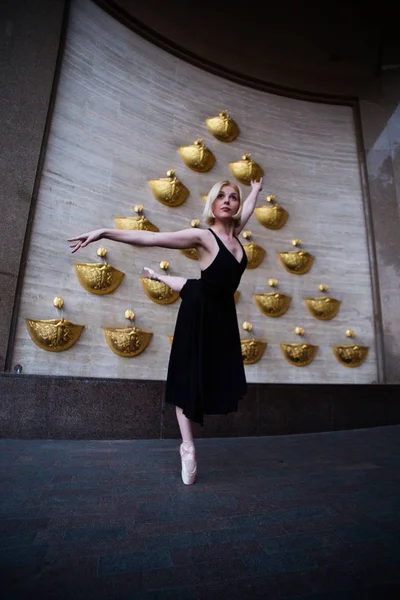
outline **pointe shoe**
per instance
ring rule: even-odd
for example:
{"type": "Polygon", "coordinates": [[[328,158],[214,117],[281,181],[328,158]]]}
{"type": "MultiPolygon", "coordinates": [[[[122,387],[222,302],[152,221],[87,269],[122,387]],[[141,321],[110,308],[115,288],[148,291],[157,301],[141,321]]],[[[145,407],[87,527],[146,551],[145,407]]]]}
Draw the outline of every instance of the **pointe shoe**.
{"type": "Polygon", "coordinates": [[[188,448],[182,443],[180,447],[180,452],[182,468],[181,473],[182,480],[185,485],[190,485],[194,483],[196,479],[197,473],[197,465],[195,455],[195,449],[193,444],[188,448]]]}
{"type": "Polygon", "coordinates": [[[159,281],[159,279],[157,275],[154,270],[151,269],[146,267],[143,267],[141,271],[141,275],[146,278],[153,280],[159,281]]]}

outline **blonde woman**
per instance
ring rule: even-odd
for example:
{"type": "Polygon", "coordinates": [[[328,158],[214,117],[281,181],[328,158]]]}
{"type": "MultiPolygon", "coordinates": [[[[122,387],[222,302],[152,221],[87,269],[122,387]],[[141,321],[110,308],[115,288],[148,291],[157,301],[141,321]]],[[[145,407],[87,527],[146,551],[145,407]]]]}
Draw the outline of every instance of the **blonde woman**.
{"type": "Polygon", "coordinates": [[[177,418],[182,438],[180,449],[183,483],[192,484],[196,480],[197,468],[191,421],[203,424],[204,414],[226,414],[237,410],[238,402],[245,394],[247,388],[241,350],[234,295],[247,264],[247,258],[238,236],[252,214],[264,181],[251,181],[251,192],[243,203],[240,187],[228,181],[217,182],[211,189],[207,197],[203,216],[209,228],[192,228],[174,232],[158,232],[106,229],[98,229],[69,239],[73,252],[103,238],[139,246],[152,246],[179,249],[196,247],[201,276],[199,280],[158,274],[148,268],[143,269],[144,276],[161,281],[180,293],[182,299],[176,323],[171,350],[166,386],[165,401],[175,406],[177,418]]]}

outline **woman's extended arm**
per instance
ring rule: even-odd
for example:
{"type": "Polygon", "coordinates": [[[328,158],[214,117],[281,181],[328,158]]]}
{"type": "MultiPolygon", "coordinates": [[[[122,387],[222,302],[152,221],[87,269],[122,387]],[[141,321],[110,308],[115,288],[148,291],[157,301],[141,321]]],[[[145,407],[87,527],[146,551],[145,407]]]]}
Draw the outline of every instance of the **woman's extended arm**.
{"type": "Polygon", "coordinates": [[[246,199],[243,204],[242,212],[239,223],[235,228],[235,234],[238,235],[243,229],[247,223],[253,212],[257,201],[258,195],[262,188],[263,179],[261,176],[260,181],[251,180],[251,184],[252,190],[246,199]]]}
{"type": "Polygon", "coordinates": [[[151,232],[143,230],[132,230],[102,229],[94,230],[75,237],[68,238],[68,241],[74,243],[70,246],[72,249],[72,253],[87,246],[91,243],[103,239],[108,239],[133,245],[140,246],[153,246],[177,249],[195,247],[202,244],[205,231],[197,228],[192,228],[173,232],[151,232]]]}

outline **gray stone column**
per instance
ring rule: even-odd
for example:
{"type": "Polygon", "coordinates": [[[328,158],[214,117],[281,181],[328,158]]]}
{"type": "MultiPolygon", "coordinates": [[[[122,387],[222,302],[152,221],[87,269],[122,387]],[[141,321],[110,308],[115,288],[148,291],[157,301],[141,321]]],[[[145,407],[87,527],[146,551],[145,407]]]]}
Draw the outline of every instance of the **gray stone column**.
{"type": "Polygon", "coordinates": [[[360,107],[370,193],[373,228],[376,250],[376,261],[382,316],[385,369],[385,383],[400,383],[400,309],[399,305],[400,283],[400,104],[400,68],[387,71],[383,71],[379,80],[369,89],[360,94],[360,107]]]}
{"type": "Polygon", "coordinates": [[[24,255],[24,246],[28,239],[30,214],[33,213],[35,183],[40,176],[40,167],[41,150],[44,139],[60,41],[65,4],[65,0],[7,0],[0,3],[0,110],[1,133],[0,144],[0,363],[0,371],[5,370],[7,349],[12,325],[14,304],[18,302],[18,279],[24,255]]]}

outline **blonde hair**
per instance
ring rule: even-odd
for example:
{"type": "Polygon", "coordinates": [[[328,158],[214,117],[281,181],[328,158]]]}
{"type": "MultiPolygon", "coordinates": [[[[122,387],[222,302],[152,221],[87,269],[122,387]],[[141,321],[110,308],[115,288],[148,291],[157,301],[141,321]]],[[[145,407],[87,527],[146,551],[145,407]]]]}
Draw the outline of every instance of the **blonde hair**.
{"type": "Polygon", "coordinates": [[[239,207],[237,212],[232,218],[237,221],[239,221],[241,216],[243,202],[241,190],[238,185],[227,180],[215,183],[213,187],[210,190],[207,196],[203,213],[203,218],[208,225],[214,224],[215,220],[215,216],[212,210],[212,206],[218,195],[223,187],[227,186],[231,186],[237,191],[239,200],[239,207]]]}

